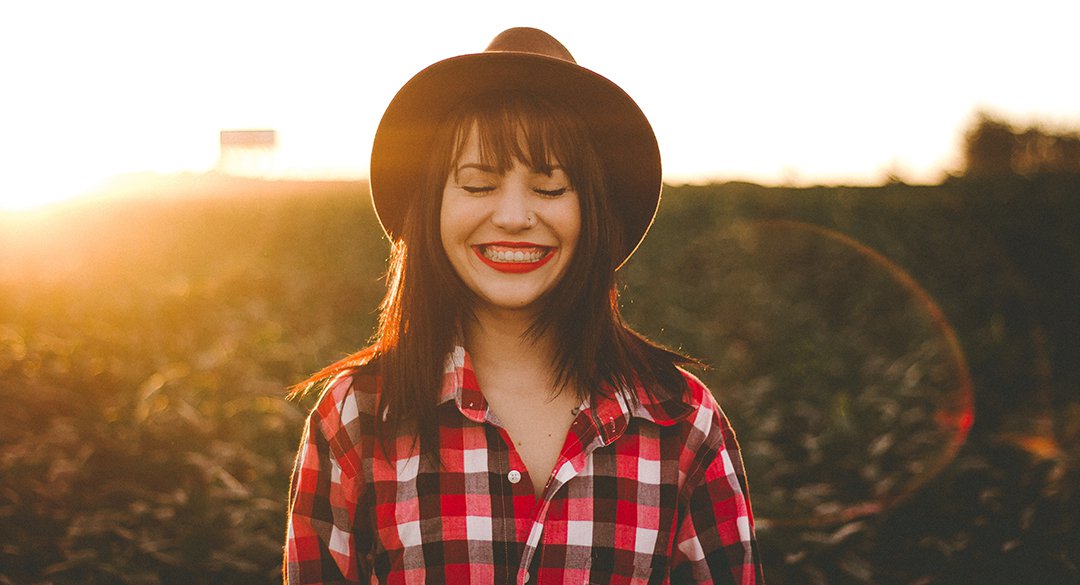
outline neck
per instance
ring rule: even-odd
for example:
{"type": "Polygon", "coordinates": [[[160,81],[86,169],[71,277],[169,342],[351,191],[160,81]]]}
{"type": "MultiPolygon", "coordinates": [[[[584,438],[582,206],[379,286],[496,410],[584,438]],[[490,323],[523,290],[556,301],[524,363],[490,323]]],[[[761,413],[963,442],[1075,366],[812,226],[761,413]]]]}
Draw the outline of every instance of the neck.
{"type": "MultiPolygon", "coordinates": [[[[496,376],[504,380],[521,379],[544,380],[549,382],[545,385],[550,389],[555,377],[552,365],[555,355],[555,344],[550,332],[546,332],[536,339],[526,334],[535,316],[511,311],[495,311],[487,310],[476,312],[474,320],[470,320],[465,327],[465,345],[478,376],[485,378],[496,376]]],[[[512,385],[499,385],[502,389],[514,391],[512,385]]]]}

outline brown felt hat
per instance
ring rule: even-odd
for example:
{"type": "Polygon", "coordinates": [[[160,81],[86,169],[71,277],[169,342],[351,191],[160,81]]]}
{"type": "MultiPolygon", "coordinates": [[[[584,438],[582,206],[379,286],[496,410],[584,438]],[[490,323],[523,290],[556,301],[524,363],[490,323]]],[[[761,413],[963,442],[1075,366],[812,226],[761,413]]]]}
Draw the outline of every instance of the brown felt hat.
{"type": "Polygon", "coordinates": [[[375,209],[384,231],[393,240],[401,231],[410,199],[415,196],[415,178],[421,175],[438,125],[463,100],[492,90],[518,90],[539,94],[578,113],[595,144],[607,176],[609,193],[625,233],[620,265],[633,253],[651,224],[659,202],[661,187],[661,163],[656,137],[646,117],[634,101],[612,81],[577,64],[566,48],[548,33],[532,28],[513,28],[500,33],[483,52],[444,59],[420,71],[401,88],[387,107],[376,133],[371,154],[370,187],[375,209]]]}

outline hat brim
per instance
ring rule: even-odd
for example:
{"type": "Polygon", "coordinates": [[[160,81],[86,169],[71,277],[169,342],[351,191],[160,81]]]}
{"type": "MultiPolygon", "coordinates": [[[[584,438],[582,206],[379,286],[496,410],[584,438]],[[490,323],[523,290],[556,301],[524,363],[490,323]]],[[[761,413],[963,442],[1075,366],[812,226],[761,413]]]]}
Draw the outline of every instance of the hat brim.
{"type": "Polygon", "coordinates": [[[623,227],[624,243],[617,265],[624,263],[637,247],[652,223],[659,201],[661,186],[661,162],[655,134],[641,109],[621,88],[603,76],[568,61],[531,53],[509,52],[485,52],[454,57],[433,64],[416,75],[400,89],[387,108],[376,132],[371,155],[370,186],[373,203],[382,228],[392,240],[400,234],[411,198],[416,196],[416,179],[421,172],[438,126],[462,100],[493,90],[522,90],[542,95],[575,111],[584,122],[603,164],[609,186],[609,195],[623,227]]]}

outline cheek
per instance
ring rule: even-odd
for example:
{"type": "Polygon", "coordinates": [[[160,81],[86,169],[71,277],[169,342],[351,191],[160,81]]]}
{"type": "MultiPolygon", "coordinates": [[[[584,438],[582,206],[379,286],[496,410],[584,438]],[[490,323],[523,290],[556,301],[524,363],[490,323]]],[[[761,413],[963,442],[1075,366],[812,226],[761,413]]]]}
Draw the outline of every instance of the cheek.
{"type": "Polygon", "coordinates": [[[576,197],[572,204],[567,206],[565,213],[564,227],[564,239],[572,245],[576,245],[580,235],[582,221],[580,205],[576,197]]]}
{"type": "Polygon", "coordinates": [[[454,269],[460,273],[467,265],[469,261],[470,251],[467,244],[476,227],[475,218],[478,214],[475,209],[452,197],[444,198],[444,203],[441,208],[439,221],[440,237],[443,250],[454,269]]]}
{"type": "Polygon", "coordinates": [[[445,252],[449,252],[453,237],[454,225],[452,209],[448,203],[448,198],[444,191],[441,206],[440,204],[439,225],[440,239],[445,252]]]}

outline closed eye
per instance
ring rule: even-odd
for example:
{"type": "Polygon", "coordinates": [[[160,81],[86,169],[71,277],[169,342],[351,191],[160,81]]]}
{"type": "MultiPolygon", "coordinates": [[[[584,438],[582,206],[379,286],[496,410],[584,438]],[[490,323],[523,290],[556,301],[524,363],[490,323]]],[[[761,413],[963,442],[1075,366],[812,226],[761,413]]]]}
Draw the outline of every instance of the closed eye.
{"type": "Polygon", "coordinates": [[[561,187],[563,188],[551,189],[545,189],[537,188],[533,190],[540,195],[547,197],[556,197],[561,195],[568,191],[568,187],[561,187]]]}
{"type": "Polygon", "coordinates": [[[479,194],[489,192],[494,190],[494,187],[488,186],[473,186],[465,185],[460,188],[468,193],[473,194],[479,194]]]}

